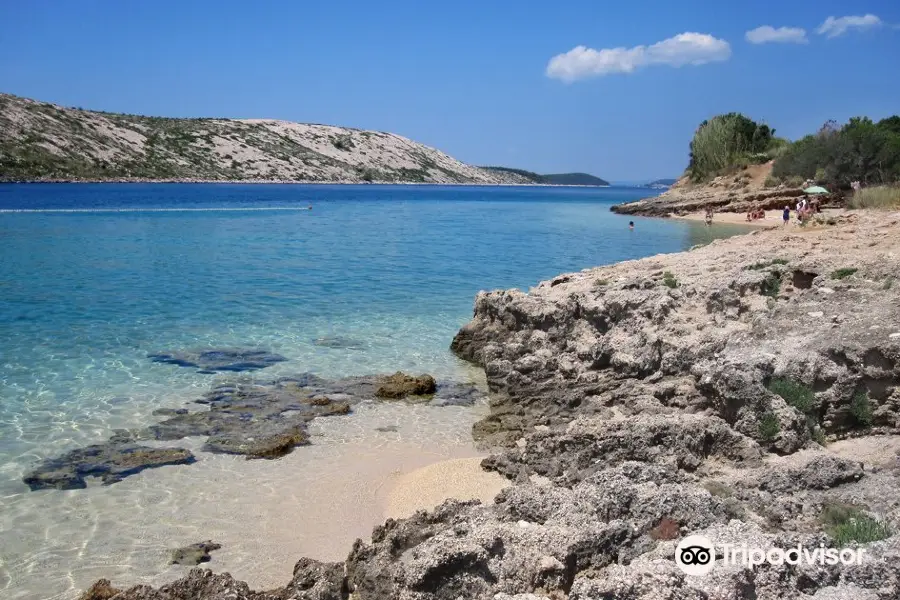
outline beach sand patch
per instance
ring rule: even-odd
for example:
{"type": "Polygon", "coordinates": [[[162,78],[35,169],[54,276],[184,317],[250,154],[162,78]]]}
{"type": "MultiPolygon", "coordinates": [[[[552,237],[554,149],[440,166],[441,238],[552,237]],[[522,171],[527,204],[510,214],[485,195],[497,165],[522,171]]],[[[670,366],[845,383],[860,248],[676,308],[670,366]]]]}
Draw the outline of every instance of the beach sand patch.
{"type": "Polygon", "coordinates": [[[447,459],[404,474],[397,475],[391,486],[387,486],[384,496],[384,516],[392,518],[404,518],[410,516],[420,509],[430,510],[450,497],[459,500],[478,499],[485,503],[491,503],[496,495],[510,484],[509,480],[496,473],[486,471],[481,468],[482,457],[447,459]]]}

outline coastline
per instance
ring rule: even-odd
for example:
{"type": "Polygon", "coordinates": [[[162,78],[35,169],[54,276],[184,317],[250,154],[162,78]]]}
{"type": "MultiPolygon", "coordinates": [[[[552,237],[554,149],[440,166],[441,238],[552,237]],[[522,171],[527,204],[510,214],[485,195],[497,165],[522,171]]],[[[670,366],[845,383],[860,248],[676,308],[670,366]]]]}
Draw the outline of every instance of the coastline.
{"type": "Polygon", "coordinates": [[[185,179],[139,179],[65,180],[30,180],[0,181],[0,185],[19,184],[171,184],[232,184],[243,185],[248,184],[271,185],[301,185],[342,186],[346,185],[405,186],[477,187],[539,187],[562,188],[591,188],[606,189],[614,186],[563,184],[521,183],[456,182],[397,182],[359,181],[345,180],[341,181],[299,180],[267,180],[257,179],[235,180],[209,180],[189,178],[185,179]]]}
{"type": "MultiPolygon", "coordinates": [[[[851,499],[895,531],[900,530],[900,502],[884,491],[900,484],[889,453],[874,455],[873,448],[900,448],[900,303],[898,299],[900,213],[855,211],[812,227],[752,231],[682,252],[661,254],[555,276],[524,292],[511,290],[478,293],[473,318],[455,335],[451,350],[485,374],[492,397],[470,421],[463,410],[391,403],[311,422],[314,444],[273,461],[248,462],[237,456],[203,455],[200,438],[189,442],[204,466],[162,468],[64,497],[65,514],[83,514],[87,503],[103,507],[85,546],[78,544],[76,519],[42,539],[40,532],[58,514],[49,492],[34,491],[46,517],[28,520],[14,502],[3,518],[44,554],[13,566],[11,580],[57,588],[64,575],[72,583],[66,599],[101,576],[117,585],[160,585],[169,600],[213,600],[226,588],[235,600],[303,600],[414,597],[429,600],[533,594],[577,600],[609,596],[624,585],[658,591],[661,577],[686,598],[712,594],[709,584],[677,575],[672,539],[658,537],[661,524],[673,522],[679,535],[696,532],[714,539],[748,539],[767,545],[828,538],[817,518],[823,504],[851,499]],[[207,539],[223,544],[205,571],[165,565],[170,548],[207,539]],[[815,422],[769,388],[778,378],[808,387],[816,407],[815,422]],[[870,415],[855,418],[851,405],[863,393],[870,415]],[[762,420],[774,421],[774,432],[763,433],[762,420]],[[40,571],[51,560],[65,568],[40,571]],[[135,509],[117,520],[123,504],[135,509]]],[[[900,534],[866,547],[875,562],[864,571],[837,571],[795,584],[793,572],[773,568],[752,583],[758,598],[796,598],[828,595],[836,578],[894,592],[900,569],[889,561],[900,548],[900,534]]],[[[722,571],[714,581],[730,590],[746,585],[746,571],[722,571]]],[[[147,590],[113,596],[117,600],[147,600],[147,590]]],[[[242,412],[253,407],[239,394],[242,412]]]]}

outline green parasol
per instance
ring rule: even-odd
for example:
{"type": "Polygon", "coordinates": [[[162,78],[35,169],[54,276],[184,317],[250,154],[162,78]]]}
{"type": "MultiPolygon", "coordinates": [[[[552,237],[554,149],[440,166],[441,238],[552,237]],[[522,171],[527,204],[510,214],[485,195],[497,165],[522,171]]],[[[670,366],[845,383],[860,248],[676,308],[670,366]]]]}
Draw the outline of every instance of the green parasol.
{"type": "Polygon", "coordinates": [[[807,194],[828,194],[829,192],[828,190],[820,186],[813,186],[802,190],[807,194]]]}

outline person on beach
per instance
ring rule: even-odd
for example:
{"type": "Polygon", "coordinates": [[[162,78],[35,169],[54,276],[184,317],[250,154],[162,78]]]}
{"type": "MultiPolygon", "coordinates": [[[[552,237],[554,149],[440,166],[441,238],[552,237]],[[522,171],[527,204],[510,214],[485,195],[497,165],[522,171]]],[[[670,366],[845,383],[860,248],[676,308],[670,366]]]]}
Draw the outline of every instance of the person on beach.
{"type": "Polygon", "coordinates": [[[788,223],[790,219],[790,208],[787,204],[784,208],[783,213],[783,224],[785,227],[788,223]]]}
{"type": "Polygon", "coordinates": [[[705,220],[707,226],[711,225],[713,220],[713,216],[714,212],[712,207],[707,207],[706,211],[705,220]]]}

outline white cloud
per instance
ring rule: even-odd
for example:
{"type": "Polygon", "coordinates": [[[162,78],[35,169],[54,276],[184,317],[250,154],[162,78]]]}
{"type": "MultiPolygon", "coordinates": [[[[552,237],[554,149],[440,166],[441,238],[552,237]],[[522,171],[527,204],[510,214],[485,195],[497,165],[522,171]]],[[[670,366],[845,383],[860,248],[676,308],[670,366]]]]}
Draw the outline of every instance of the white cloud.
{"type": "Polygon", "coordinates": [[[774,28],[768,24],[746,32],[745,37],[749,42],[754,44],[775,43],[796,43],[803,44],[808,43],[805,29],[800,28],[784,27],[774,28]]]}
{"type": "Polygon", "coordinates": [[[852,29],[867,29],[881,26],[883,23],[879,17],[871,14],[867,14],[863,16],[847,16],[836,18],[830,15],[815,32],[821,35],[825,35],[829,38],[839,37],[852,29]]]}
{"type": "Polygon", "coordinates": [[[617,73],[630,73],[641,67],[656,65],[666,65],[676,67],[687,65],[700,65],[708,63],[727,60],[731,55],[730,45],[725,41],[706,34],[687,32],[648,46],[639,45],[632,48],[616,48],[596,50],[585,46],[578,46],[566,53],[557,55],[550,60],[546,69],[546,76],[568,82],[572,82],[580,79],[617,73]]]}

